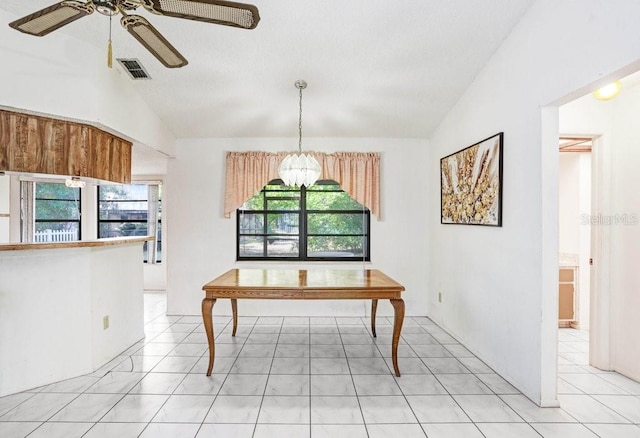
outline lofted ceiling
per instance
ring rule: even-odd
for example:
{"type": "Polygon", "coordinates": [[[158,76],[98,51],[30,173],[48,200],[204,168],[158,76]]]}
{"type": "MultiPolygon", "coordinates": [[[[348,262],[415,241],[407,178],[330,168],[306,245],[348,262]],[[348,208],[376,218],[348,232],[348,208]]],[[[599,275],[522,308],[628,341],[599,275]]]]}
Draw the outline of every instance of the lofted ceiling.
{"type": "MultiPolygon", "coordinates": [[[[255,0],[262,19],[255,30],[247,30],[153,15],[141,8],[135,13],[145,16],[190,62],[185,68],[167,70],[114,20],[113,46],[115,58],[139,58],[153,79],[131,82],[132,86],[155,111],[177,138],[208,137],[297,137],[298,109],[298,90],[293,86],[296,79],[305,79],[309,85],[303,94],[304,135],[316,137],[371,137],[426,138],[430,135],[519,20],[533,0],[402,0],[393,2],[378,0],[255,0]]],[[[85,40],[106,52],[109,18],[96,13],[57,30],[85,40]]],[[[55,3],[51,0],[1,0],[0,7],[20,17],[55,3]]],[[[122,69],[117,62],[113,68],[122,69]]]]}

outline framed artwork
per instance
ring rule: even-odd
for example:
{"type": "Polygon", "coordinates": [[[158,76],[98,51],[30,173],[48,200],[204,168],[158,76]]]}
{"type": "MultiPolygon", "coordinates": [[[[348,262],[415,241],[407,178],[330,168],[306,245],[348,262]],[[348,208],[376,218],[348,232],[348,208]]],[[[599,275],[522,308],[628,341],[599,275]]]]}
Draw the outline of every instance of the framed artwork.
{"type": "Polygon", "coordinates": [[[441,224],[464,224],[469,225],[502,226],[502,169],[503,131],[486,139],[443,158],[440,160],[441,180],[441,224]]]}

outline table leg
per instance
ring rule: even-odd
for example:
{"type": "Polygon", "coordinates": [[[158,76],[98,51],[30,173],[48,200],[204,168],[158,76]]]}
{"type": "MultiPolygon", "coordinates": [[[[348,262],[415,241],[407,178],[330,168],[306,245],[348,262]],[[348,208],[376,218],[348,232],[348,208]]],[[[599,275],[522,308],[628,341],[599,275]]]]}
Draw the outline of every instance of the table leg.
{"type": "Polygon", "coordinates": [[[209,349],[209,363],[206,376],[210,376],[211,375],[213,368],[215,356],[215,347],[213,329],[213,323],[212,310],[215,303],[217,299],[208,298],[204,298],[202,302],[202,313],[205,330],[207,336],[209,349]]]}
{"type": "Polygon", "coordinates": [[[391,299],[390,301],[394,308],[394,324],[392,342],[392,360],[394,368],[395,374],[398,377],[400,377],[400,372],[398,367],[397,358],[397,351],[400,337],[400,333],[402,328],[405,310],[405,305],[403,299],[391,299]]]}
{"type": "Polygon", "coordinates": [[[231,299],[232,312],[233,318],[233,327],[232,336],[234,337],[236,336],[238,319],[237,312],[237,299],[231,299]]]}
{"type": "Polygon", "coordinates": [[[377,337],[375,327],[376,314],[378,301],[377,299],[372,299],[371,321],[371,325],[372,333],[373,337],[377,337]]]}

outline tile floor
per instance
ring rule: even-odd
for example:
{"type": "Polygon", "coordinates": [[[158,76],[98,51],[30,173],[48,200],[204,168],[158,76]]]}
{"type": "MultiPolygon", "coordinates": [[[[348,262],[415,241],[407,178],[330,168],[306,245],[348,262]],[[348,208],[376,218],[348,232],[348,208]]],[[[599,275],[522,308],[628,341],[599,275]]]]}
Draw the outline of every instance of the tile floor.
{"type": "Polygon", "coordinates": [[[378,339],[370,337],[366,318],[240,318],[238,336],[230,337],[230,318],[216,318],[217,356],[213,375],[208,379],[204,374],[207,363],[205,336],[200,316],[165,316],[161,295],[146,295],[146,338],[93,374],[0,399],[0,437],[88,437],[172,437],[257,437],[373,437],[431,438],[518,437],[640,437],[640,384],[613,373],[602,372],[587,365],[587,333],[574,330],[560,330],[560,372],[559,383],[561,408],[539,408],[427,318],[406,317],[399,353],[402,378],[393,377],[390,364],[391,320],[381,317],[377,323],[378,339]]]}

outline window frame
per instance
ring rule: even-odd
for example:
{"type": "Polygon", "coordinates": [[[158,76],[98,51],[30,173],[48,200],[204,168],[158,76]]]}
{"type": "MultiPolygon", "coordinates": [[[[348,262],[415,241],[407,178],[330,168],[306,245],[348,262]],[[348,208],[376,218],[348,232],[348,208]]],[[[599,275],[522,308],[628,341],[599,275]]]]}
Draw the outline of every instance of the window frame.
{"type": "Polygon", "coordinates": [[[149,210],[152,203],[149,199],[149,186],[158,186],[157,215],[157,229],[156,238],[153,242],[156,248],[154,260],[149,260],[148,253],[146,249],[149,244],[148,240],[144,245],[146,257],[142,259],[144,264],[162,264],[163,260],[162,238],[157,237],[163,235],[162,222],[162,203],[161,194],[163,182],[132,181],[128,184],[104,184],[96,186],[96,235],[98,239],[106,238],[101,236],[101,224],[106,223],[125,223],[148,224],[149,216],[149,210]],[[100,206],[101,202],[132,203],[146,202],[147,206],[146,219],[130,219],[126,220],[120,219],[101,219],[101,210],[100,206]],[[116,199],[110,200],[102,199],[100,187],[109,185],[142,185],[147,186],[147,199],[116,199]]]}
{"type": "Polygon", "coordinates": [[[58,184],[65,185],[64,180],[49,178],[26,178],[20,177],[20,241],[26,243],[36,243],[36,230],[38,224],[51,223],[73,223],[77,224],[77,239],[70,240],[39,242],[37,243],[77,242],[82,240],[83,214],[82,206],[83,188],[68,188],[72,190],[77,190],[77,198],[72,199],[56,198],[37,198],[37,184],[58,184]],[[74,203],[78,215],[78,219],[66,219],[62,218],[48,219],[38,219],[37,214],[37,207],[38,201],[48,201],[67,202],[74,203]]]}
{"type": "MultiPolygon", "coordinates": [[[[360,209],[338,210],[307,210],[307,193],[346,193],[343,189],[335,190],[313,190],[315,185],[340,185],[332,180],[320,180],[308,189],[304,186],[298,188],[285,186],[281,179],[271,181],[260,190],[263,195],[263,210],[243,210],[242,207],[236,210],[236,261],[253,261],[320,262],[333,261],[344,262],[371,262],[371,214],[369,209],[364,206],[360,209]],[[265,232],[268,223],[266,219],[269,214],[289,214],[298,215],[298,257],[283,256],[267,256],[268,237],[278,234],[265,232]],[[364,239],[363,248],[364,252],[363,256],[351,257],[332,257],[328,256],[310,257],[307,252],[309,237],[330,237],[332,236],[360,237],[364,239]],[[363,215],[364,228],[362,234],[346,234],[342,235],[322,233],[308,234],[308,222],[309,216],[314,214],[363,215]],[[282,191],[299,192],[299,198],[300,210],[279,210],[267,209],[268,200],[274,200],[266,195],[270,192],[280,192],[282,191]],[[257,237],[264,237],[264,243],[263,256],[240,256],[241,238],[246,236],[257,237]],[[264,227],[262,233],[240,233],[241,219],[246,214],[264,216],[264,227]],[[281,184],[286,190],[267,190],[266,186],[281,184]]],[[[298,199],[293,197],[277,197],[276,200],[283,200],[298,199]]]]}

